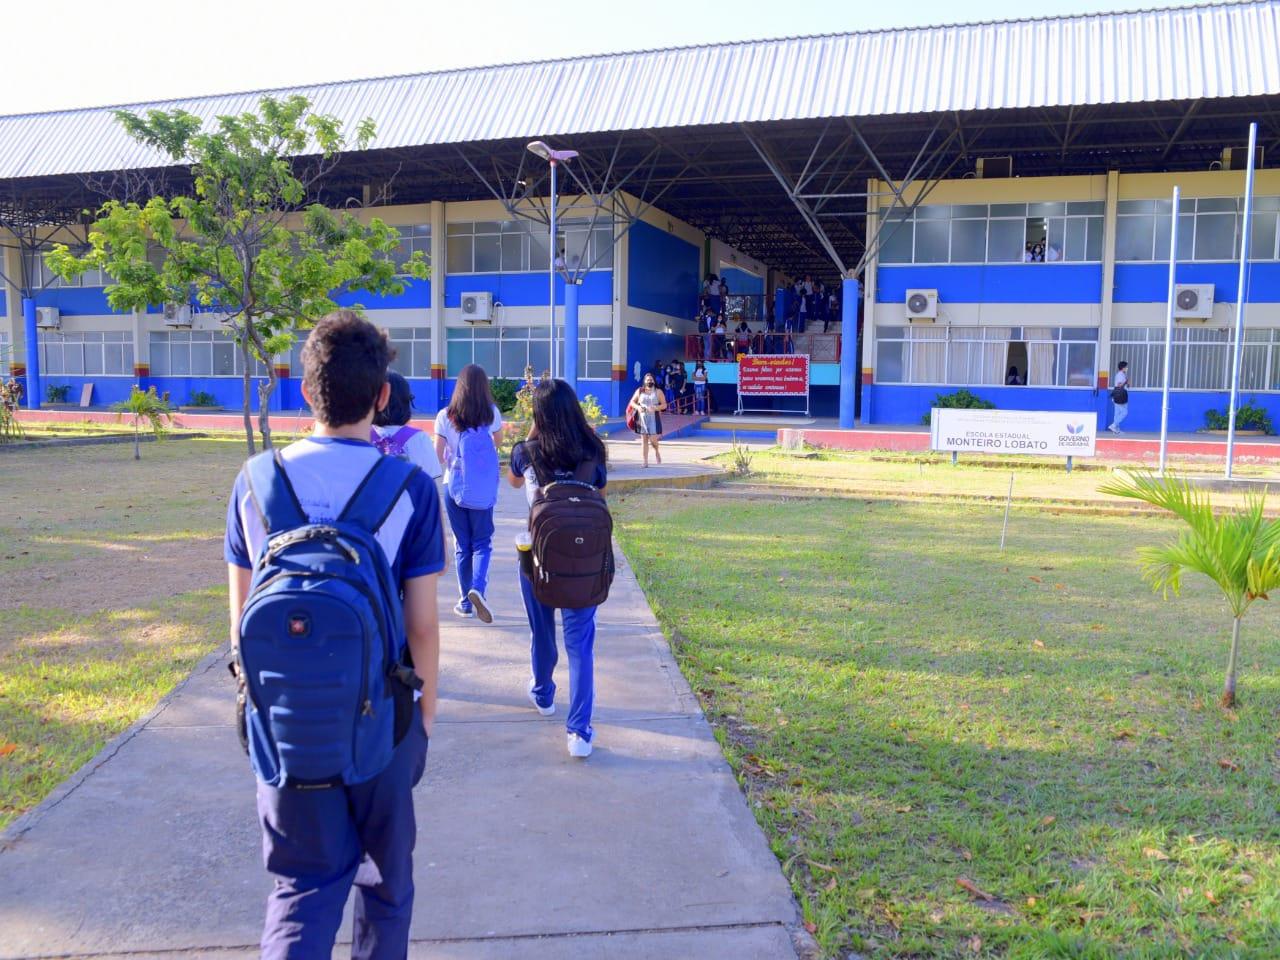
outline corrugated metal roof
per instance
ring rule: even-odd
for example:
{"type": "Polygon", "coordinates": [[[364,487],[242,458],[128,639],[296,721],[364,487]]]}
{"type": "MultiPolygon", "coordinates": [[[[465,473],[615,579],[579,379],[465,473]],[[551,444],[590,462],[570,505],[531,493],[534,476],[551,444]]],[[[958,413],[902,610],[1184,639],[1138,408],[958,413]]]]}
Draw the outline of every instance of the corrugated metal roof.
{"type": "MultiPolygon", "coordinates": [[[[339,117],[349,129],[366,116],[378,122],[377,149],[694,125],[999,109],[1280,95],[1280,0],[1167,9],[818,36],[676,48],[469,69],[130,105],[130,109],[181,108],[205,119],[252,109],[263,92],[307,94],[316,110],[339,117]]],[[[165,165],[166,158],[131,141],[105,107],[0,118],[0,179],[165,165]]]]}

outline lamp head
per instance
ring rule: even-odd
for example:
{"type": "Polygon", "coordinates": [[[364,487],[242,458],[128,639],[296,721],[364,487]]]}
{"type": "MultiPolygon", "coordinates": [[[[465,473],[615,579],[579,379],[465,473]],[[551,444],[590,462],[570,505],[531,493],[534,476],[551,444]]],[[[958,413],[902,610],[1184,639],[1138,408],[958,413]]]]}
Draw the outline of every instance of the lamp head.
{"type": "Polygon", "coordinates": [[[571,150],[555,150],[542,141],[533,141],[527,144],[527,149],[537,156],[552,163],[568,161],[579,155],[577,151],[571,150]]]}

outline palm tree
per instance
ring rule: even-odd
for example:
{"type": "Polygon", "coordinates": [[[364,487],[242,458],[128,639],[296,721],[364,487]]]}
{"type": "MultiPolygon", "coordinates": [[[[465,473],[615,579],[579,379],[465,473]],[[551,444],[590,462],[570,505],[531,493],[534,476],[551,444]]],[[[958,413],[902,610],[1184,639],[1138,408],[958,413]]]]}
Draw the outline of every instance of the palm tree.
{"type": "Polygon", "coordinates": [[[166,431],[172,419],[171,409],[167,399],[159,396],[154,386],[145,391],[140,390],[137,385],[133,385],[129,397],[112,406],[122,419],[126,414],[131,415],[134,429],[134,460],[140,460],[140,441],[139,434],[141,420],[146,420],[157,439],[161,439],[166,431]]]}
{"type": "Polygon", "coordinates": [[[1148,471],[1114,477],[1099,488],[1103,493],[1139,500],[1170,511],[1184,521],[1187,527],[1169,544],[1139,548],[1144,577],[1157,592],[1180,594],[1183,575],[1188,572],[1201,573],[1213,581],[1223,593],[1233,616],[1232,636],[1221,704],[1227,708],[1236,705],[1236,676],[1241,620],[1254,600],[1267,599],[1270,592],[1280,587],[1280,519],[1267,520],[1264,516],[1265,496],[1251,494],[1244,509],[1215,515],[1207,493],[1175,478],[1159,478],[1148,471]]]}

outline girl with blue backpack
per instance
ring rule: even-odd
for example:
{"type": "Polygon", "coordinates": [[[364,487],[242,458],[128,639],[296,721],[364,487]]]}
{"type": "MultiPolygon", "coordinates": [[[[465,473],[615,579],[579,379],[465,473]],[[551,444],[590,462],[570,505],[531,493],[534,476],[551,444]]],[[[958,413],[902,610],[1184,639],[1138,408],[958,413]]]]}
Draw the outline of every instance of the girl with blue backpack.
{"type": "Polygon", "coordinates": [[[439,413],[435,422],[435,449],[445,468],[445,504],[455,542],[455,565],[461,599],[452,609],[457,616],[465,618],[479,617],[482,622],[492,623],[492,614],[486,598],[494,528],[493,511],[497,498],[499,471],[497,444],[502,425],[501,415],[493,399],[487,375],[479,365],[469,364],[460,371],[449,406],[439,413]]]}

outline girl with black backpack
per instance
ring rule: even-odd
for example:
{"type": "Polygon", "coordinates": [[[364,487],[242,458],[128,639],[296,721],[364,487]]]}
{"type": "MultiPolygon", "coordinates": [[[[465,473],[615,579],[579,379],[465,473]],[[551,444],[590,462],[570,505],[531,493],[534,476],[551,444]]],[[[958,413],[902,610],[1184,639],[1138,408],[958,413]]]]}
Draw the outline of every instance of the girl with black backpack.
{"type": "Polygon", "coordinates": [[[563,380],[545,380],[535,388],[532,405],[532,425],[528,440],[517,444],[511,454],[509,481],[513,487],[525,489],[531,508],[529,543],[519,544],[522,555],[520,587],[531,630],[531,679],[527,696],[542,716],[554,715],[556,686],[552,676],[558,659],[555,620],[556,608],[561,611],[564,647],[569,661],[569,708],[566,723],[568,752],[572,757],[585,758],[593,751],[592,713],[594,696],[593,657],[596,606],[605,598],[612,578],[611,523],[602,499],[607,479],[606,446],[587,422],[573,389],[563,380]],[[571,544],[559,546],[556,538],[572,527],[571,544]],[[540,520],[552,511],[559,511],[553,522],[542,524],[540,520]],[[580,573],[583,563],[599,571],[590,575],[580,573]]]}

